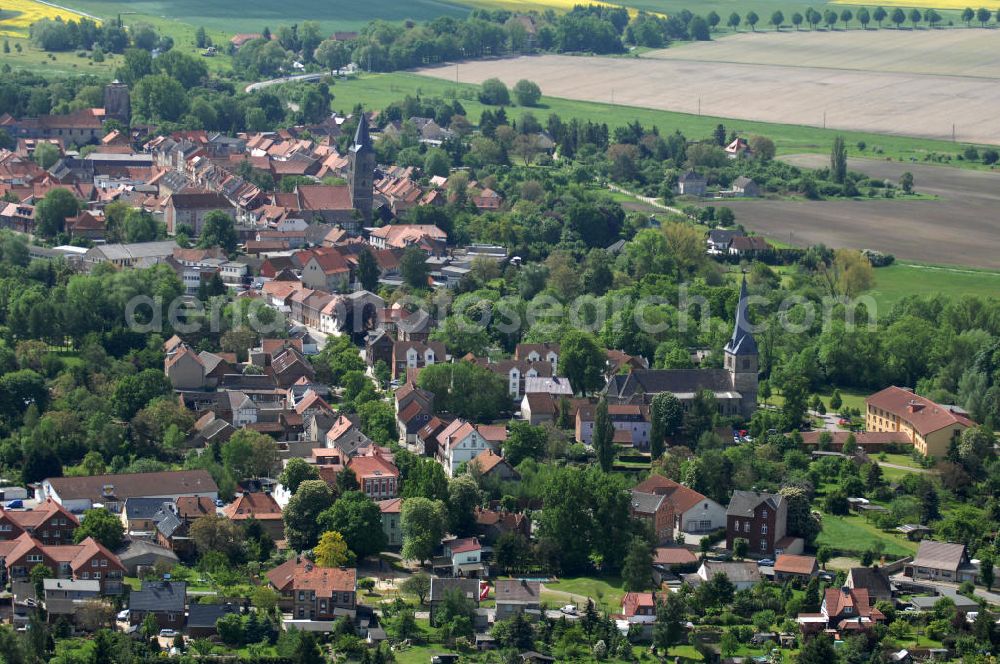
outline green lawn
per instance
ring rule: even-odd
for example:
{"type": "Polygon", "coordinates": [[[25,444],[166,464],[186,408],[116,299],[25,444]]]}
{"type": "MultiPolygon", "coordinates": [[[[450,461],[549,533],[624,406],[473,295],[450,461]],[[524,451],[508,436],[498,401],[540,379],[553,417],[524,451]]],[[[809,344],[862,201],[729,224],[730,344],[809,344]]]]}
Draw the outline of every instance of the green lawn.
{"type": "Polygon", "coordinates": [[[622,588],[622,580],[617,577],[579,577],[575,578],[562,579],[557,582],[545,584],[546,589],[565,592],[592,598],[597,605],[611,611],[620,611],[621,601],[624,596],[625,592],[622,588]]]}
{"type": "Polygon", "coordinates": [[[887,314],[893,305],[908,295],[927,295],[940,294],[948,298],[955,298],[967,295],[1000,297],[1000,272],[973,268],[941,266],[917,263],[897,262],[890,266],[876,269],[874,287],[866,294],[873,297],[879,307],[887,314]]]}
{"type": "MultiPolygon", "coordinates": [[[[126,8],[131,12],[156,17],[167,16],[181,22],[234,32],[260,31],[267,24],[271,29],[307,19],[319,21],[325,30],[357,30],[373,19],[426,21],[442,15],[465,16],[472,8],[544,11],[551,8],[558,12],[567,10],[574,4],[573,0],[384,0],[370,3],[315,3],[308,0],[294,0],[279,4],[255,0],[240,2],[236,0],[217,0],[213,3],[196,0],[135,0],[126,4],[118,0],[64,0],[67,6],[100,16],[112,17],[126,8]]],[[[723,19],[723,25],[734,10],[743,15],[753,9],[760,17],[759,30],[767,29],[766,23],[774,10],[783,10],[788,25],[793,11],[804,12],[809,5],[822,12],[827,6],[839,11],[844,7],[823,2],[811,3],[804,0],[754,0],[737,6],[729,0],[624,0],[610,4],[620,4],[630,8],[668,14],[686,10],[705,15],[714,9],[723,19]]],[[[946,24],[950,18],[958,24],[958,12],[940,10],[946,24]]],[[[726,29],[720,29],[717,34],[726,34],[726,29]]],[[[856,20],[850,27],[858,29],[856,20]]]]}
{"type": "MultiPolygon", "coordinates": [[[[565,119],[574,117],[607,124],[611,127],[620,126],[637,120],[647,126],[656,125],[662,133],[680,130],[689,138],[708,137],[719,123],[746,134],[757,133],[769,136],[775,141],[779,153],[828,153],[834,137],[838,135],[844,136],[851,155],[859,155],[855,146],[861,140],[870,145],[879,144],[884,150],[882,157],[909,161],[911,157],[920,161],[930,152],[958,154],[965,146],[949,142],[857,132],[836,131],[797,125],[786,125],[721,118],[603,103],[568,100],[559,98],[543,97],[540,107],[532,109],[507,108],[508,117],[518,118],[524,110],[529,110],[542,120],[552,111],[565,119]]],[[[474,123],[484,107],[475,98],[476,86],[399,72],[384,74],[369,74],[347,81],[338,81],[334,89],[334,109],[347,113],[358,103],[370,108],[382,108],[406,95],[441,96],[457,96],[474,123]]]]}
{"type": "Polygon", "coordinates": [[[112,78],[116,67],[120,65],[121,57],[107,54],[104,62],[96,63],[85,57],[78,57],[75,51],[59,53],[46,53],[32,46],[28,39],[6,38],[11,47],[11,52],[3,54],[0,58],[0,63],[9,65],[15,70],[25,70],[44,75],[62,76],[71,75],[75,76],[92,75],[107,79],[112,78]],[[17,44],[21,46],[21,53],[16,50],[17,44]]]}
{"type": "Polygon", "coordinates": [[[452,0],[382,0],[366,3],[345,3],[341,2],[319,3],[308,0],[287,0],[281,3],[266,2],[262,0],[215,0],[211,2],[200,0],[131,0],[126,3],[119,0],[65,0],[67,6],[102,17],[113,17],[125,10],[143,17],[167,17],[174,22],[232,33],[241,32],[259,32],[266,26],[275,32],[278,27],[310,20],[318,21],[324,31],[358,30],[374,18],[395,21],[406,19],[425,21],[444,15],[465,16],[470,8],[452,0]]]}
{"type": "Polygon", "coordinates": [[[923,469],[913,458],[910,454],[890,454],[886,453],[877,455],[877,460],[917,469],[923,469]]]}
{"type": "Polygon", "coordinates": [[[822,520],[823,528],[816,541],[817,546],[825,545],[835,549],[860,553],[868,549],[878,540],[884,544],[884,551],[887,556],[902,556],[913,555],[917,549],[917,544],[908,540],[904,537],[883,532],[857,515],[839,516],[824,514],[822,520]]]}

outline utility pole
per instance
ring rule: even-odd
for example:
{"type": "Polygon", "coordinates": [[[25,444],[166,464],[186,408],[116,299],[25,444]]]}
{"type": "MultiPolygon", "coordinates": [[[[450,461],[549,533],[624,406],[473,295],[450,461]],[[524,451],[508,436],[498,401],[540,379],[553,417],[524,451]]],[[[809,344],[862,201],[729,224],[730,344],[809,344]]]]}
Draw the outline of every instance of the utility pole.
{"type": "Polygon", "coordinates": [[[702,100],[700,96],[699,95],[698,102],[698,115],[701,116],[701,104],[702,100]]]}
{"type": "Polygon", "coordinates": [[[826,112],[824,109],[823,116],[823,129],[826,129],[826,112]]]}

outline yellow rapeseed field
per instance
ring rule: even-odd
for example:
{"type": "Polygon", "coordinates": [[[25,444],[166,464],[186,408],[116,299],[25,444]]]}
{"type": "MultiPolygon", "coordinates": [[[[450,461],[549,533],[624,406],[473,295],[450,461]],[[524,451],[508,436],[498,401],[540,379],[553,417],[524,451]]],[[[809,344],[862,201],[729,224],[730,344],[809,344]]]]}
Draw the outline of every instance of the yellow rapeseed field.
{"type": "MultiPolygon", "coordinates": [[[[889,7],[920,8],[931,8],[941,10],[956,10],[960,11],[968,7],[976,9],[984,5],[978,0],[888,0],[881,1],[847,0],[834,0],[835,4],[865,5],[871,9],[878,6],[889,7]]],[[[996,10],[990,5],[985,5],[989,8],[996,10]]]]}
{"type": "Polygon", "coordinates": [[[42,19],[61,17],[65,20],[78,20],[82,15],[72,11],[58,8],[33,0],[0,0],[0,35],[19,37],[27,36],[29,26],[33,23],[42,19]]]}

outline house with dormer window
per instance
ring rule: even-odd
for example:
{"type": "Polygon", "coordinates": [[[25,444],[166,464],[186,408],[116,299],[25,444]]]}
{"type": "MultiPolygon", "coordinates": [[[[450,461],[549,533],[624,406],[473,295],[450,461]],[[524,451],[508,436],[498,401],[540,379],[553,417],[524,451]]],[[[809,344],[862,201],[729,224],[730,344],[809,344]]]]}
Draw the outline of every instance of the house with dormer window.
{"type": "Polygon", "coordinates": [[[427,366],[447,361],[447,354],[445,346],[439,342],[397,341],[393,344],[392,359],[392,375],[395,380],[405,375],[409,369],[421,369],[427,366]]]}

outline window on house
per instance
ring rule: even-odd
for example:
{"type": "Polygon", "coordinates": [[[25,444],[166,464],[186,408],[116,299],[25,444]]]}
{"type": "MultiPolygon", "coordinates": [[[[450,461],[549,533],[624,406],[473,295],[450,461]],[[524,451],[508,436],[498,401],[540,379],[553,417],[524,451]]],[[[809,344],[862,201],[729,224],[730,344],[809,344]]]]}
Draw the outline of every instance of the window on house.
{"type": "Polygon", "coordinates": [[[761,526],[761,534],[767,534],[767,526],[766,524],[761,526]]]}
{"type": "Polygon", "coordinates": [[[765,551],[767,550],[767,540],[765,539],[761,539],[760,544],[760,550],[765,551]]]}

